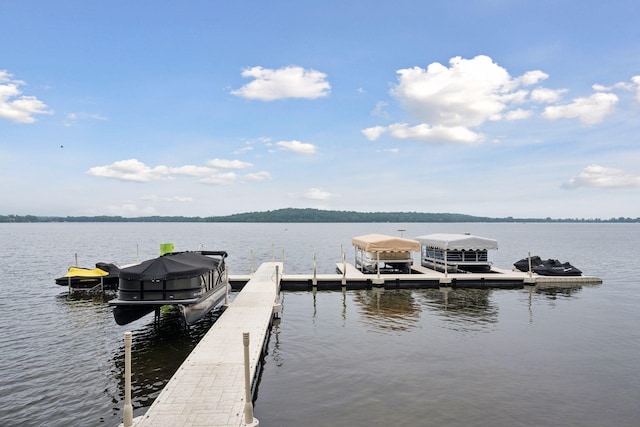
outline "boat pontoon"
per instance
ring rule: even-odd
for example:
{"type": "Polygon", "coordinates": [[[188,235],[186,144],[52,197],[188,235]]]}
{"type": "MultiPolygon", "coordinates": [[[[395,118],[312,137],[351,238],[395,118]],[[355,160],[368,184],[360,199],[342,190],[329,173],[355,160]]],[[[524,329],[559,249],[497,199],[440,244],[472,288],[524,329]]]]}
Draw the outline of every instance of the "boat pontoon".
{"type": "Polygon", "coordinates": [[[456,273],[477,272],[491,272],[491,264],[488,259],[488,250],[498,249],[497,240],[466,234],[432,234],[418,237],[416,239],[421,245],[421,265],[438,271],[444,271],[456,273]]]}
{"type": "Polygon", "coordinates": [[[225,297],[227,285],[225,262],[228,253],[221,251],[197,251],[195,252],[173,252],[120,270],[117,298],[108,302],[114,309],[114,319],[120,325],[124,325],[140,318],[147,314],[159,309],[162,305],[178,305],[188,326],[201,319],[225,297]]]}
{"type": "Polygon", "coordinates": [[[398,271],[404,273],[410,273],[413,263],[412,252],[417,252],[421,249],[418,241],[380,234],[369,234],[352,238],[352,243],[355,248],[355,265],[360,271],[368,273],[376,273],[384,271],[398,271]]]}

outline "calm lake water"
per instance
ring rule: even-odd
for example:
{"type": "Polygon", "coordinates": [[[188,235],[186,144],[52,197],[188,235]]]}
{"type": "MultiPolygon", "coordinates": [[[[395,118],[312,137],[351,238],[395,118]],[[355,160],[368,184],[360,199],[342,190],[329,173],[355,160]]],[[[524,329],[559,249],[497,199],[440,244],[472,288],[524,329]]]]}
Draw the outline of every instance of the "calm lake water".
{"type": "Polygon", "coordinates": [[[254,406],[261,426],[469,426],[636,426],[640,417],[640,224],[199,224],[193,223],[91,224],[0,224],[2,255],[0,262],[0,317],[4,329],[0,337],[0,426],[116,426],[122,421],[124,355],[123,332],[133,331],[132,359],[134,416],[143,413],[220,313],[214,313],[191,329],[183,329],[175,312],[164,312],[160,324],[154,326],[152,314],[123,328],[115,323],[105,298],[76,297],[54,283],[78,257],[80,266],[91,267],[98,261],[125,263],[157,257],[160,243],[173,242],[176,250],[227,250],[231,274],[248,274],[252,264],[285,258],[285,273],[311,273],[315,253],[320,273],[332,273],[343,249],[353,263],[351,237],[374,232],[410,237],[439,232],[467,232],[497,239],[500,248],[489,255],[496,266],[506,268],[529,253],[570,262],[587,274],[603,278],[603,284],[569,289],[471,290],[423,290],[324,292],[283,292],[283,313],[273,327],[254,406]]]}

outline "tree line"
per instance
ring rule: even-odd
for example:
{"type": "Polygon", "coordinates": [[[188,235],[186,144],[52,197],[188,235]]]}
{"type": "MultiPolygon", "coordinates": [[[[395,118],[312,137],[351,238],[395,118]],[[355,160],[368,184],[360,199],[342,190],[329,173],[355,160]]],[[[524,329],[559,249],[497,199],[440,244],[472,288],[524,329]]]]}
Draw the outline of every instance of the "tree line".
{"type": "Polygon", "coordinates": [[[379,223],[383,222],[398,223],[498,222],[512,223],[517,222],[573,222],[596,223],[600,222],[613,223],[640,223],[640,217],[635,218],[621,217],[605,219],[595,218],[569,218],[555,219],[550,217],[542,218],[518,218],[510,217],[495,218],[452,213],[396,212],[373,212],[335,211],[306,208],[302,209],[294,208],[286,208],[275,210],[243,213],[221,216],[200,217],[170,216],[125,217],[119,216],[68,216],[0,215],[0,223],[18,223],[87,222],[216,222],[257,223],[379,223]]]}

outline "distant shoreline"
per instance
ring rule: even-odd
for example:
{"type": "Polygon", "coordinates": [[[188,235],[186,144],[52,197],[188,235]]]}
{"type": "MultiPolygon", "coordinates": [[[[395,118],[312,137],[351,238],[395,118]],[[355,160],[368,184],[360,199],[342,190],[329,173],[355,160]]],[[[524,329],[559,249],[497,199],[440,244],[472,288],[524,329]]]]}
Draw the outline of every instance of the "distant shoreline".
{"type": "Polygon", "coordinates": [[[388,212],[371,212],[337,211],[310,209],[287,208],[269,211],[242,213],[223,216],[199,217],[169,216],[151,216],[130,218],[119,216],[65,216],[0,215],[0,223],[38,223],[71,222],[77,223],[88,222],[128,222],[132,223],[151,222],[196,222],[237,223],[458,223],[462,222],[495,223],[640,223],[640,217],[635,218],[623,217],[605,219],[595,218],[522,218],[506,217],[500,218],[475,216],[453,213],[388,212]]]}

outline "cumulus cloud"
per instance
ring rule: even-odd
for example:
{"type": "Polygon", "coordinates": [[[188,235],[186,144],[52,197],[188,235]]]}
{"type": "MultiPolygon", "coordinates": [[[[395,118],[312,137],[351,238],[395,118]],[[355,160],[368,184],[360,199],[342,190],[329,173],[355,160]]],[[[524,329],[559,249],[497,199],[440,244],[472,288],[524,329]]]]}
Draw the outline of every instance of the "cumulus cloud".
{"type": "Polygon", "coordinates": [[[484,136],[474,132],[463,126],[441,126],[443,125],[430,126],[426,124],[422,124],[414,126],[409,126],[406,124],[401,123],[389,126],[388,131],[392,136],[398,139],[411,139],[428,141],[432,140],[450,142],[457,142],[471,144],[484,141],[484,136]]]}
{"type": "Polygon", "coordinates": [[[539,83],[541,81],[546,80],[549,76],[545,73],[540,70],[536,70],[530,71],[524,73],[521,77],[516,80],[524,86],[528,86],[539,83]]]}
{"type": "Polygon", "coordinates": [[[265,171],[255,173],[251,173],[244,175],[244,178],[251,181],[262,181],[266,180],[271,179],[271,175],[269,172],[265,171]]]}
{"type": "Polygon", "coordinates": [[[265,101],[269,101],[288,98],[297,98],[314,99],[326,96],[330,93],[330,85],[326,80],[326,74],[312,69],[308,70],[297,66],[290,66],[274,70],[257,66],[245,70],[241,73],[243,77],[252,78],[255,80],[230,93],[248,99],[255,99],[265,101]]]}
{"type": "Polygon", "coordinates": [[[560,99],[561,95],[568,91],[565,89],[555,89],[557,90],[546,88],[537,88],[532,90],[530,96],[532,101],[539,103],[551,103],[556,102],[560,99]]]}
{"type": "Polygon", "coordinates": [[[317,149],[315,145],[309,143],[305,143],[295,140],[290,141],[280,141],[275,144],[280,150],[293,152],[299,154],[303,154],[307,155],[316,153],[317,149]]]}
{"type": "Polygon", "coordinates": [[[362,130],[363,134],[370,140],[375,140],[385,133],[395,138],[416,140],[428,142],[463,143],[465,144],[483,142],[485,137],[474,129],[487,121],[523,119],[531,115],[531,111],[514,106],[526,103],[530,92],[522,88],[536,84],[548,78],[547,74],[539,70],[529,71],[518,77],[514,78],[502,67],[497,64],[488,56],[480,55],[470,59],[455,57],[450,60],[448,67],[439,63],[432,63],[425,69],[418,67],[397,70],[398,82],[389,92],[418,124],[395,123],[389,126],[375,126],[362,130]]]}
{"type": "Polygon", "coordinates": [[[450,68],[438,63],[431,63],[426,70],[418,67],[398,70],[399,82],[392,90],[392,94],[410,114],[422,122],[438,124],[444,126],[477,126],[505,109],[505,105],[500,98],[508,92],[513,83],[507,71],[496,64],[488,56],[478,56],[469,60],[458,57],[450,59],[450,68]]]}
{"type": "Polygon", "coordinates": [[[613,168],[609,168],[595,164],[587,167],[575,177],[571,178],[567,183],[563,185],[564,188],[573,189],[581,187],[588,187],[605,189],[626,188],[640,188],[640,175],[635,175],[627,173],[622,170],[613,168]]]}
{"type": "Polygon", "coordinates": [[[226,169],[242,169],[251,168],[253,165],[250,163],[237,160],[216,159],[208,160],[207,164],[215,168],[226,169]]]}
{"type": "Polygon", "coordinates": [[[124,181],[143,182],[149,182],[162,177],[165,173],[160,170],[164,167],[151,168],[136,159],[129,159],[127,160],[117,161],[110,165],[93,167],[89,169],[88,174],[95,176],[115,179],[124,181]]]}
{"type": "MultiPolygon", "coordinates": [[[[631,83],[617,83],[611,86],[593,85],[594,94],[585,97],[575,98],[572,102],[558,105],[568,89],[551,89],[539,85],[550,76],[541,70],[528,71],[517,77],[512,77],[506,69],[496,63],[488,56],[480,55],[470,59],[455,57],[450,59],[448,66],[436,62],[429,64],[427,68],[415,67],[397,70],[398,80],[389,93],[406,112],[413,123],[396,123],[384,126],[372,126],[362,130],[365,137],[373,141],[386,134],[394,138],[414,140],[433,143],[478,143],[486,140],[478,129],[488,121],[517,120],[527,119],[542,110],[541,116],[547,120],[568,119],[579,119],[583,124],[592,125],[598,123],[614,111],[619,98],[611,92],[615,89],[637,90],[637,98],[640,102],[640,76],[634,76],[631,83]],[[538,106],[545,103],[545,109],[538,106]]],[[[375,114],[381,109],[376,106],[375,114]]]]}
{"type": "Polygon", "coordinates": [[[615,94],[598,92],[588,97],[575,98],[572,103],[558,106],[547,106],[542,113],[543,117],[550,120],[556,120],[562,118],[578,118],[583,124],[592,125],[601,122],[604,118],[612,112],[619,99],[615,94]]]}
{"type": "MultiPolygon", "coordinates": [[[[199,183],[219,185],[234,183],[237,179],[238,175],[232,172],[220,172],[217,168],[206,166],[186,165],[175,167],[171,167],[163,165],[152,167],[148,166],[136,159],[128,159],[115,162],[109,165],[92,167],[86,172],[90,175],[124,181],[145,183],[162,180],[172,180],[179,175],[199,178],[199,183]]],[[[232,160],[214,159],[208,162],[212,165],[217,165],[221,169],[243,169],[253,166],[249,163],[232,160]]],[[[256,180],[261,177],[264,179],[267,172],[259,172],[251,179],[256,180]]]]}
{"type": "Polygon", "coordinates": [[[364,129],[361,131],[368,140],[373,141],[377,139],[387,131],[387,128],[383,126],[375,126],[368,128],[364,129]]]}
{"type": "Polygon", "coordinates": [[[332,198],[332,194],[326,191],[319,188],[310,188],[305,192],[304,196],[306,199],[313,200],[327,200],[331,198],[332,198]]]}
{"type": "Polygon", "coordinates": [[[52,114],[47,109],[47,105],[33,96],[24,96],[18,87],[25,85],[25,81],[14,80],[13,75],[4,70],[0,70],[0,118],[7,119],[16,123],[34,123],[36,120],[33,116],[37,114],[52,114]]]}
{"type": "Polygon", "coordinates": [[[518,109],[507,112],[504,116],[505,120],[518,120],[525,119],[531,116],[534,113],[530,110],[529,110],[518,109]]]}

